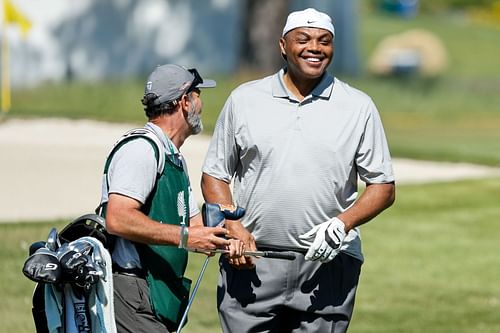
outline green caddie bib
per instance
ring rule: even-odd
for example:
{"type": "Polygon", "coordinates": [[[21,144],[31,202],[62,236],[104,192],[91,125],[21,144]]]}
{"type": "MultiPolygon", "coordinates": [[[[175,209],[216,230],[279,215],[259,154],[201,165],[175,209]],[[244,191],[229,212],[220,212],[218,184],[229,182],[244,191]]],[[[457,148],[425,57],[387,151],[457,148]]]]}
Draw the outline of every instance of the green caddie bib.
{"type": "MultiPolygon", "coordinates": [[[[135,243],[142,265],[146,272],[146,277],[150,290],[150,302],[155,316],[166,325],[169,331],[176,331],[188,302],[191,280],[183,277],[187,264],[188,252],[175,246],[153,245],[135,243]]],[[[143,213],[158,223],[189,226],[189,181],[182,164],[174,159],[173,149],[170,145],[171,154],[167,155],[156,139],[143,135],[144,129],[139,129],[136,133],[131,130],[132,135],[128,134],[113,148],[106,161],[104,174],[106,177],[113,154],[127,142],[140,137],[145,139],[153,146],[156,158],[160,166],[161,153],[165,155],[163,171],[158,173],[156,183],[146,202],[142,208],[143,213]]],[[[106,214],[107,202],[100,207],[102,217],[106,214]]]]}
{"type": "MultiPolygon", "coordinates": [[[[136,244],[143,268],[147,270],[147,279],[150,290],[151,305],[156,316],[172,331],[177,329],[188,300],[191,280],[183,277],[187,264],[188,254],[186,250],[173,246],[136,244]]],[[[160,223],[178,225],[189,223],[189,184],[187,176],[182,166],[177,165],[167,156],[164,170],[157,182],[143,209],[144,213],[154,220],[160,223]]]]}

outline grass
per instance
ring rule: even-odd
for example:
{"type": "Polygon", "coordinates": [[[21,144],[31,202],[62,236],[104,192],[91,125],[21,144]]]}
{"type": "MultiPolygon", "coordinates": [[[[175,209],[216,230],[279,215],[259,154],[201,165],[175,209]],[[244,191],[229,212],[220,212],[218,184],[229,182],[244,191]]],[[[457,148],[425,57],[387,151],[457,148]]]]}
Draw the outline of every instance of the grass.
{"type": "Polygon", "coordinates": [[[23,276],[22,271],[22,266],[27,257],[29,245],[37,240],[46,240],[51,227],[54,226],[59,230],[66,224],[60,221],[58,222],[38,223],[0,224],[0,254],[2,265],[3,266],[0,287],[0,294],[3,295],[4,301],[0,303],[0,332],[34,332],[34,326],[31,316],[31,299],[34,283],[23,276]]]}
{"type": "MultiPolygon", "coordinates": [[[[498,242],[500,231],[496,222],[500,213],[498,202],[500,195],[500,179],[491,179],[427,185],[399,186],[397,203],[372,222],[362,227],[366,260],[364,264],[350,333],[420,332],[439,333],[495,332],[500,330],[500,286],[497,282],[498,268],[500,261],[498,257],[498,242]]],[[[33,332],[30,310],[30,299],[34,284],[22,276],[21,267],[26,257],[29,244],[36,240],[45,239],[51,226],[55,226],[60,230],[65,222],[0,224],[0,253],[4,267],[3,273],[0,277],[0,292],[5,300],[0,305],[1,332],[33,332]]],[[[187,333],[203,333],[220,332],[215,305],[215,289],[217,281],[217,261],[213,257],[204,277],[190,313],[190,322],[183,331],[187,333]]],[[[205,256],[191,255],[187,273],[190,278],[196,280],[205,256]]]]}
{"type": "Polygon", "coordinates": [[[450,184],[437,184],[421,186],[400,187],[396,206],[382,215],[379,220],[364,227],[364,249],[366,256],[352,332],[497,332],[500,328],[497,313],[500,307],[500,288],[495,282],[497,273],[496,268],[500,262],[497,253],[500,230],[495,225],[500,209],[496,203],[500,194],[500,180],[491,181],[467,181],[450,184]]]}
{"type": "MultiPolygon", "coordinates": [[[[458,78],[454,80],[450,78],[443,78],[438,82],[434,82],[432,89],[425,88],[425,82],[409,82],[387,81],[381,86],[378,79],[367,79],[359,82],[358,86],[371,95],[380,110],[393,156],[421,159],[439,160],[459,162],[470,162],[491,165],[500,165],[500,96],[486,90],[472,94],[468,79],[458,78]]],[[[500,76],[496,84],[500,92],[500,76]]]]}

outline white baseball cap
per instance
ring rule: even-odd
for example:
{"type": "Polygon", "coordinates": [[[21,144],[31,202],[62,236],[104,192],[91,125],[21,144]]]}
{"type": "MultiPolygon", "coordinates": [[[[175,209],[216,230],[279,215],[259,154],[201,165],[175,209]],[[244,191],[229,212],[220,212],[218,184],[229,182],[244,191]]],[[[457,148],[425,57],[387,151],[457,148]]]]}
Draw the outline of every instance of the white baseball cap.
{"type": "Polygon", "coordinates": [[[335,36],[334,26],[333,25],[330,16],[322,12],[320,12],[312,8],[308,8],[301,11],[296,11],[289,14],[284,28],[283,30],[282,37],[291,30],[301,27],[306,27],[319,28],[324,29],[332,33],[333,36],[335,36]]]}

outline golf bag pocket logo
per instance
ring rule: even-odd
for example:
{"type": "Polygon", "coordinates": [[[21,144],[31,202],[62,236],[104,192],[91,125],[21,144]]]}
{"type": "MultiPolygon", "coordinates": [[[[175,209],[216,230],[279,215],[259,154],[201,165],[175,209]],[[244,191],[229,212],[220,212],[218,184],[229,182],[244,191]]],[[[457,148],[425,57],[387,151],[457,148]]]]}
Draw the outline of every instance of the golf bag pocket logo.
{"type": "Polygon", "coordinates": [[[54,263],[49,263],[45,265],[45,270],[52,271],[54,271],[58,269],[59,265],[54,263]]]}

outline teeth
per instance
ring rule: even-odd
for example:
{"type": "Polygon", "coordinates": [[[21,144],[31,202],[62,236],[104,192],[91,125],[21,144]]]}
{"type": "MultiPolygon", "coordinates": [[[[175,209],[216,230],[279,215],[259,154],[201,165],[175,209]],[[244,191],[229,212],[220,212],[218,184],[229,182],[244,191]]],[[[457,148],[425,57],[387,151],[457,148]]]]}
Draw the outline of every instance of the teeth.
{"type": "Polygon", "coordinates": [[[317,58],[306,58],[307,61],[314,62],[318,62],[321,61],[317,58]]]}

